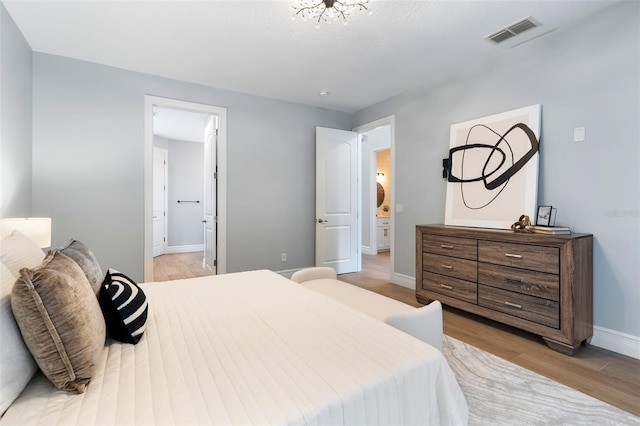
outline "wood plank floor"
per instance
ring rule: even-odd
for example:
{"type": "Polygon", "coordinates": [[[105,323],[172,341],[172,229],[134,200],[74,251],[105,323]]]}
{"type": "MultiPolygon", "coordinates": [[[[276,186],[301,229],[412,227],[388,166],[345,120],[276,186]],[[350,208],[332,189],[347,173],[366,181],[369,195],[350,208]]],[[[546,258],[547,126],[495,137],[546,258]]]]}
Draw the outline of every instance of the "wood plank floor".
{"type": "Polygon", "coordinates": [[[189,253],[167,254],[155,257],[153,261],[153,273],[155,282],[198,277],[212,275],[211,271],[202,267],[203,252],[191,252],[189,253]]]}
{"type": "MultiPolygon", "coordinates": [[[[444,333],[542,375],[597,398],[634,414],[640,417],[640,360],[628,357],[590,345],[581,348],[573,358],[550,350],[540,337],[454,308],[445,307],[443,313],[444,333]]],[[[388,252],[373,256],[363,255],[363,271],[358,273],[339,275],[340,280],[377,292],[417,307],[422,305],[416,301],[414,290],[399,286],[390,283],[390,257],[388,252]]],[[[154,281],[161,281],[209,275],[208,271],[202,269],[202,253],[186,253],[160,256],[154,259],[154,281]]]]}

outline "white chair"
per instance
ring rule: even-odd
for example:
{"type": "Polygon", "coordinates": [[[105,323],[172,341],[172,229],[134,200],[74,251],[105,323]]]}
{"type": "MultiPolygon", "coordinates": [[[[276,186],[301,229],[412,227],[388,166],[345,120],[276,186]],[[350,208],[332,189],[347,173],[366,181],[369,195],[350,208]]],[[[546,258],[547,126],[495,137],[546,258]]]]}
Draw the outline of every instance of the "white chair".
{"type": "Polygon", "coordinates": [[[312,290],[322,294],[334,300],[390,325],[427,343],[442,351],[443,341],[442,306],[437,300],[426,306],[416,308],[385,296],[338,280],[335,270],[329,267],[315,267],[301,270],[294,273],[290,279],[312,290]]]}

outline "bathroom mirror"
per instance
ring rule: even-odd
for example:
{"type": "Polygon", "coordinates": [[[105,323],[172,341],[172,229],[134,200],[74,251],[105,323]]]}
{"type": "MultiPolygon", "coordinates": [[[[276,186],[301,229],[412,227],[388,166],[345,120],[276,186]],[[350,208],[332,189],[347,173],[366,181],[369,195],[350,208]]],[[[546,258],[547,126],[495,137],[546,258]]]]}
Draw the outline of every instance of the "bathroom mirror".
{"type": "Polygon", "coordinates": [[[383,187],[378,181],[377,186],[377,207],[380,207],[383,203],[385,196],[385,192],[383,187]]]}

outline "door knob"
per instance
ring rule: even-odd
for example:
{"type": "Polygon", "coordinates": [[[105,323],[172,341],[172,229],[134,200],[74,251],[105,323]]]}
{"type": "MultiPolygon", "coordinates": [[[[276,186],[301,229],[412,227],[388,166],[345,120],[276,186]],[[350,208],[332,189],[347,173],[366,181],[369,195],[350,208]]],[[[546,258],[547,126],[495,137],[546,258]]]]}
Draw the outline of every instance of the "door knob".
{"type": "Polygon", "coordinates": [[[202,220],[202,223],[207,223],[207,221],[206,220],[202,220]]]}
{"type": "Polygon", "coordinates": [[[318,219],[317,222],[321,224],[323,223],[327,223],[329,222],[328,220],[318,219]]]}

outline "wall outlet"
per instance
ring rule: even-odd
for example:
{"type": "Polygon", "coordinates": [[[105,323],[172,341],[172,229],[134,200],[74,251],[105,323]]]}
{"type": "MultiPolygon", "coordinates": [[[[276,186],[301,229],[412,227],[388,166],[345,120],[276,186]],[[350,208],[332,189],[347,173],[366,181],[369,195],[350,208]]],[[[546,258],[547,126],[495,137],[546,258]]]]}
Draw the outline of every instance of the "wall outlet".
{"type": "Polygon", "coordinates": [[[585,140],[585,127],[576,127],[578,128],[574,128],[574,139],[573,137],[574,142],[581,142],[585,140]]]}
{"type": "Polygon", "coordinates": [[[284,262],[287,260],[287,254],[285,253],[281,253],[281,261],[284,262]]]}
{"type": "Polygon", "coordinates": [[[403,211],[403,204],[396,204],[395,209],[396,212],[398,213],[402,213],[403,211]]]}

